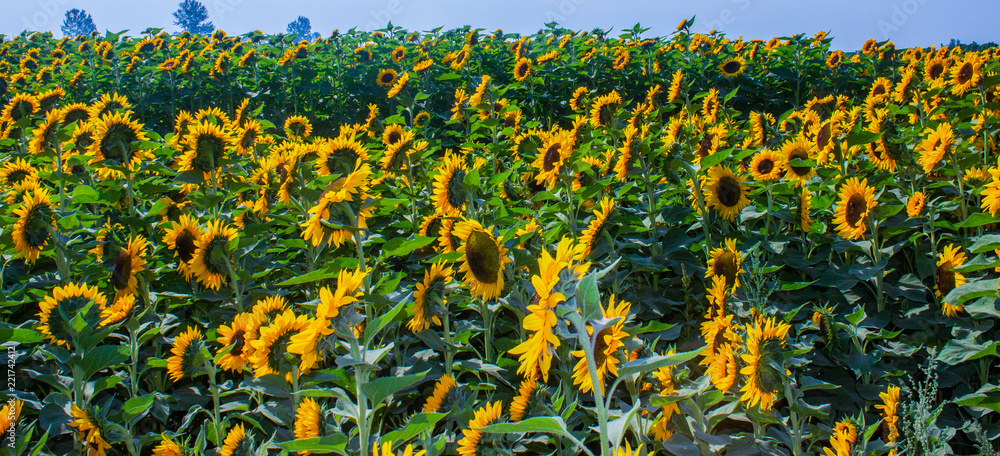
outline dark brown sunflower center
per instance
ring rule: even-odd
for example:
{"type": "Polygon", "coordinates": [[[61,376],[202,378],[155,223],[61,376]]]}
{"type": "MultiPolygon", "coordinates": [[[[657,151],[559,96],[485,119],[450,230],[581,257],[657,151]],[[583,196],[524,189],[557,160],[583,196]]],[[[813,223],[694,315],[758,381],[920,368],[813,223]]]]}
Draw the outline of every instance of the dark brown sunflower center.
{"type": "Polygon", "coordinates": [[[110,281],[115,290],[125,289],[128,284],[132,269],[132,260],[130,252],[126,250],[122,250],[116,258],[112,271],[110,281]]]}
{"type": "Polygon", "coordinates": [[[715,261],[713,271],[716,276],[720,276],[725,278],[727,284],[731,285],[736,283],[736,277],[738,270],[737,262],[738,257],[735,253],[726,251],[715,261]]]}
{"type": "Polygon", "coordinates": [[[858,226],[859,222],[863,219],[867,212],[867,204],[865,198],[859,194],[854,194],[849,199],[846,205],[845,212],[845,218],[849,225],[853,227],[858,226]]]}
{"type": "Polygon", "coordinates": [[[484,231],[478,230],[474,230],[469,236],[466,242],[466,257],[469,268],[476,280],[485,284],[491,284],[495,283],[499,280],[500,268],[500,251],[499,246],[492,236],[484,231]]]}
{"type": "Polygon", "coordinates": [[[953,266],[951,261],[947,261],[937,268],[935,275],[936,284],[942,295],[945,296],[956,287],[956,273],[952,270],[953,266]]]}
{"type": "Polygon", "coordinates": [[[884,85],[880,84],[874,87],[873,91],[873,95],[876,96],[884,95],[886,92],[886,88],[884,85]]]}
{"type": "Polygon", "coordinates": [[[509,128],[507,127],[513,128],[517,123],[517,119],[515,114],[511,113],[510,113],[505,116],[504,124],[504,128],[509,128]]]}
{"type": "Polygon", "coordinates": [[[381,78],[381,82],[386,85],[387,85],[393,82],[395,78],[393,77],[395,76],[390,73],[384,73],[381,78]]]}
{"type": "Polygon", "coordinates": [[[30,175],[28,171],[21,169],[17,169],[12,171],[7,174],[7,183],[12,184],[19,183],[30,175]]]}
{"type": "Polygon", "coordinates": [[[79,121],[83,121],[87,119],[88,115],[87,110],[79,109],[73,109],[66,112],[64,116],[64,122],[68,124],[79,121]]]}
{"type": "Polygon", "coordinates": [[[935,79],[939,78],[942,74],[944,70],[944,65],[938,62],[934,62],[928,70],[928,73],[931,79],[935,79]]]}
{"type": "Polygon", "coordinates": [[[29,114],[32,110],[32,106],[29,102],[21,101],[11,107],[10,111],[10,115],[13,120],[16,121],[29,114]]]}
{"type": "Polygon", "coordinates": [[[527,73],[529,68],[527,64],[525,63],[521,63],[523,64],[518,65],[516,69],[516,76],[519,78],[523,78],[525,77],[527,73]]]}
{"type": "Polygon", "coordinates": [[[957,76],[959,84],[965,84],[969,82],[972,78],[974,73],[972,63],[965,63],[960,69],[957,76]]]}
{"type": "Polygon", "coordinates": [[[401,133],[397,130],[391,130],[386,139],[387,143],[391,145],[395,144],[400,141],[402,137],[401,133]]]}
{"type": "Polygon", "coordinates": [[[841,59],[839,54],[836,54],[830,59],[831,65],[836,66],[839,64],[841,59]]]}
{"type": "Polygon", "coordinates": [[[724,64],[723,69],[727,74],[733,74],[738,72],[741,68],[741,64],[737,61],[731,61],[724,64]]]}
{"type": "Polygon", "coordinates": [[[192,258],[196,249],[195,237],[191,232],[184,230],[176,237],[175,244],[175,249],[182,261],[187,262],[192,258]]]}
{"type": "Polygon", "coordinates": [[[774,168],[774,162],[769,158],[764,158],[758,163],[757,170],[759,174],[763,174],[765,175],[770,173],[774,168]]]}
{"type": "Polygon", "coordinates": [[[734,207],[738,205],[740,201],[741,193],[740,183],[734,178],[730,176],[723,176],[719,181],[716,187],[716,192],[720,203],[727,207],[734,207]]]}
{"type": "Polygon", "coordinates": [[[246,332],[242,330],[236,330],[231,339],[232,348],[230,352],[233,356],[239,357],[243,356],[243,351],[246,341],[246,332]]]}
{"type": "Polygon", "coordinates": [[[560,149],[561,149],[561,145],[557,143],[550,146],[546,151],[543,157],[543,171],[550,171],[557,166],[561,158],[560,149]]]}
{"type": "Polygon", "coordinates": [[[595,363],[597,368],[604,366],[607,361],[608,356],[607,353],[609,346],[606,340],[606,336],[612,336],[614,332],[614,325],[609,325],[598,332],[598,333],[595,339],[594,353],[595,363]]]}

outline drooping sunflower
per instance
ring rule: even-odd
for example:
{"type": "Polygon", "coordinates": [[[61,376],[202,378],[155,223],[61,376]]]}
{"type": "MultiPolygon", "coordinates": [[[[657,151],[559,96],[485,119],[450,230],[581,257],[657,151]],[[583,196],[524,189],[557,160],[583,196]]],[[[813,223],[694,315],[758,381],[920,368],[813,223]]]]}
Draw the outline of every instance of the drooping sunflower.
{"type": "Polygon", "coordinates": [[[916,191],[907,199],[906,206],[906,210],[908,217],[916,217],[920,215],[923,209],[925,202],[925,195],[921,191],[916,191]]]}
{"type": "Polygon", "coordinates": [[[447,374],[440,377],[435,383],[432,393],[427,399],[423,408],[423,413],[436,413],[441,412],[444,401],[450,394],[452,390],[458,387],[453,377],[447,374]]]}
{"type": "Polygon", "coordinates": [[[260,323],[253,313],[246,312],[235,315],[231,325],[221,325],[218,329],[217,343],[221,344],[220,352],[226,349],[230,350],[219,358],[218,365],[221,369],[239,373],[243,371],[245,366],[249,361],[249,355],[251,351],[250,341],[255,340],[260,323]]]}
{"type": "Polygon", "coordinates": [[[736,217],[749,203],[748,194],[750,189],[743,183],[743,179],[729,168],[722,165],[715,165],[709,170],[708,177],[704,186],[705,200],[707,205],[714,208],[720,212],[721,216],[730,221],[735,221],[736,217]]]}
{"type": "Polygon", "coordinates": [[[463,456],[473,456],[485,453],[479,451],[480,442],[482,438],[481,428],[499,421],[502,414],[502,402],[498,400],[492,403],[487,402],[484,406],[476,410],[473,417],[469,422],[469,429],[462,430],[463,437],[458,443],[458,453],[463,456]]]}
{"type": "Polygon", "coordinates": [[[581,246],[577,259],[581,261],[588,258],[594,247],[598,238],[606,226],[615,207],[615,201],[607,195],[600,201],[600,207],[593,212],[594,218],[588,223],[587,227],[581,235],[579,242],[581,246]]]}
{"type": "Polygon", "coordinates": [[[882,404],[876,404],[875,408],[881,410],[882,417],[883,433],[884,443],[889,444],[897,442],[900,436],[899,419],[900,419],[899,410],[899,403],[900,387],[889,385],[885,393],[879,393],[879,396],[882,400],[882,404]]]}
{"type": "Polygon", "coordinates": [[[575,111],[579,111],[585,109],[581,102],[589,91],[586,86],[581,86],[576,89],[572,95],[569,100],[569,107],[575,111]]]}
{"type": "Polygon", "coordinates": [[[967,52],[962,61],[955,64],[951,71],[951,80],[952,86],[951,93],[958,96],[962,96],[967,92],[977,85],[982,77],[981,65],[984,63],[977,52],[967,52]]]}
{"type": "Polygon", "coordinates": [[[177,382],[186,376],[192,378],[202,372],[204,359],[202,355],[202,350],[204,346],[204,341],[200,330],[196,327],[190,326],[187,330],[178,335],[172,345],[171,352],[172,356],[167,359],[167,371],[172,381],[177,382]]]}
{"type": "Polygon", "coordinates": [[[434,206],[437,213],[444,217],[455,217],[464,213],[467,196],[463,184],[468,169],[462,156],[454,154],[447,154],[438,169],[438,174],[434,177],[433,190],[434,206]]]}
{"type": "Polygon", "coordinates": [[[807,189],[803,188],[799,199],[799,203],[796,208],[796,216],[797,224],[804,232],[808,232],[811,230],[812,220],[810,212],[811,210],[812,193],[807,189]]]}
{"type": "Polygon", "coordinates": [[[131,294],[119,294],[116,298],[111,306],[101,311],[100,315],[101,321],[97,327],[102,328],[109,325],[117,323],[125,319],[131,311],[136,301],[135,295],[131,294]]]}
{"type": "Polygon", "coordinates": [[[452,281],[453,269],[445,266],[444,262],[436,262],[425,272],[423,282],[415,285],[413,297],[414,301],[410,310],[411,318],[407,325],[408,329],[416,333],[430,328],[432,324],[440,326],[441,321],[437,314],[433,311],[432,304],[439,302],[443,308],[447,308],[447,294],[444,289],[452,281]]]}
{"type": "Polygon", "coordinates": [[[531,59],[526,57],[521,57],[516,63],[514,67],[513,72],[514,77],[517,81],[522,82],[530,76],[532,67],[532,63],[531,59]]]}
{"type": "Polygon", "coordinates": [[[196,249],[189,263],[190,271],[204,287],[219,290],[229,274],[231,266],[231,259],[228,244],[238,236],[235,228],[223,224],[222,220],[213,220],[208,223],[205,231],[196,243],[196,249]]]}
{"type": "Polygon", "coordinates": [[[963,273],[954,270],[963,266],[967,259],[965,253],[960,251],[962,247],[951,244],[946,246],[937,261],[937,267],[935,275],[935,290],[936,294],[941,301],[942,311],[946,316],[955,316],[960,312],[964,310],[964,304],[952,304],[944,301],[944,298],[954,289],[966,283],[966,279],[963,273]]]}
{"type": "MultiPolygon", "coordinates": [[[[404,72],[393,84],[389,90],[387,94],[387,98],[391,99],[397,96],[406,86],[409,80],[410,76],[409,72],[404,72]]],[[[416,122],[413,123],[416,124],[416,122]]]]}
{"type": "Polygon", "coordinates": [[[104,456],[107,450],[111,450],[111,445],[107,442],[105,430],[94,416],[87,410],[80,409],[74,402],[71,406],[71,415],[73,419],[68,425],[76,429],[76,439],[83,445],[82,450],[89,456],[104,456]]]}
{"type": "MultiPolygon", "coordinates": [[[[606,308],[602,308],[603,318],[608,319],[619,318],[617,322],[602,329],[597,335],[593,337],[592,330],[588,325],[588,330],[595,341],[593,352],[601,391],[605,389],[604,380],[607,375],[618,376],[619,353],[624,347],[624,340],[630,336],[624,329],[625,322],[632,304],[623,300],[616,302],[616,297],[612,294],[606,308]]],[[[570,353],[579,360],[573,369],[573,385],[579,385],[581,393],[593,392],[594,387],[584,350],[577,350],[570,353]]]]}
{"type": "Polygon", "coordinates": [[[866,179],[859,181],[857,177],[847,179],[839,194],[839,202],[834,221],[838,234],[845,239],[852,240],[860,238],[865,234],[870,215],[875,206],[874,193],[874,188],[869,186],[866,179]]]}
{"type": "Polygon", "coordinates": [[[527,378],[520,385],[517,396],[513,398],[510,407],[510,421],[515,422],[521,422],[525,417],[527,412],[531,405],[530,401],[538,386],[536,378],[527,378]]]}
{"type": "Polygon", "coordinates": [[[668,102],[672,103],[678,98],[681,88],[681,84],[683,80],[683,71],[679,69],[673,74],[671,81],[668,91],[668,102]]]}
{"type": "Polygon", "coordinates": [[[781,153],[784,165],[786,170],[785,177],[791,181],[803,183],[810,178],[817,174],[813,166],[792,165],[792,161],[797,160],[809,160],[813,158],[814,144],[802,135],[795,139],[787,142],[782,146],[781,153]]]}
{"type": "Polygon", "coordinates": [[[935,129],[929,128],[925,130],[926,138],[918,145],[917,150],[921,153],[917,161],[922,167],[926,175],[930,174],[936,165],[941,162],[954,143],[954,134],[951,125],[947,122],[943,122],[935,129]]]}
{"type": "Polygon", "coordinates": [[[30,264],[39,258],[41,249],[47,245],[50,237],[50,231],[56,226],[53,217],[53,206],[50,200],[49,189],[37,187],[22,196],[22,203],[14,210],[13,215],[17,217],[12,234],[15,242],[14,250],[16,254],[30,264]]]}
{"type": "Polygon", "coordinates": [[[38,330],[54,345],[70,348],[69,342],[73,339],[72,335],[74,331],[71,320],[67,320],[65,317],[73,318],[79,314],[88,325],[93,328],[98,326],[100,319],[100,313],[105,309],[107,300],[105,296],[97,291],[97,287],[91,287],[85,284],[78,285],[73,282],[64,286],[58,286],[53,289],[52,294],[45,297],[39,304],[39,310],[38,317],[39,321],[38,330]],[[80,314],[89,305],[89,310],[84,314],[80,314]]]}
{"type": "Polygon", "coordinates": [[[235,142],[233,137],[225,130],[214,123],[205,121],[190,125],[186,140],[186,150],[180,159],[180,171],[199,170],[205,172],[211,172],[221,167],[227,150],[233,146],[235,142]]]}
{"type": "Polygon", "coordinates": [[[243,423],[239,422],[228,431],[220,451],[219,456],[240,456],[253,454],[254,446],[254,440],[252,435],[246,433],[243,423]]]}
{"type": "Polygon", "coordinates": [[[142,235],[134,235],[128,241],[126,247],[119,252],[115,259],[109,282],[116,292],[116,300],[121,296],[127,294],[136,294],[137,280],[138,275],[145,270],[146,261],[145,256],[146,249],[150,244],[142,235]]]}
{"type": "Polygon", "coordinates": [[[729,391],[736,383],[740,369],[737,360],[733,345],[726,343],[718,347],[711,362],[706,372],[710,375],[710,380],[714,387],[723,392],[729,391]]]}
{"type": "Polygon", "coordinates": [[[311,134],[313,128],[308,118],[301,115],[294,115],[287,118],[284,124],[284,129],[289,136],[289,139],[295,141],[299,141],[309,137],[311,134]]]}
{"type": "MultiPolygon", "coordinates": [[[[301,400],[299,404],[294,425],[294,435],[296,440],[315,438],[320,436],[320,421],[323,414],[317,401],[310,396],[301,400]]],[[[298,454],[306,456],[312,454],[307,451],[300,451],[298,454]]]]}
{"type": "Polygon", "coordinates": [[[358,166],[370,159],[366,147],[351,136],[339,136],[339,137],[324,143],[320,147],[315,165],[318,176],[327,176],[338,174],[345,176],[357,170],[358,166]]]}
{"type": "Polygon", "coordinates": [[[782,390],[782,377],[785,373],[776,370],[784,366],[783,349],[790,326],[783,322],[776,322],[774,317],[758,319],[753,325],[746,326],[746,354],[742,354],[741,358],[745,365],[739,372],[746,377],[744,386],[740,390],[743,394],[739,400],[746,403],[749,408],[759,406],[762,411],[768,411],[772,408],[776,394],[782,390]]]}
{"type": "Polygon", "coordinates": [[[563,167],[572,155],[575,139],[569,131],[561,130],[542,133],[543,142],[541,147],[537,149],[537,153],[532,165],[537,171],[535,182],[540,185],[544,182],[550,190],[555,187],[563,167]]]}
{"type": "Polygon", "coordinates": [[[153,448],[153,456],[184,456],[188,454],[188,449],[183,448],[165,434],[161,434],[160,444],[153,448]]]}
{"type": "Polygon", "coordinates": [[[992,215],[996,215],[997,212],[1000,211],[1000,168],[990,168],[989,171],[991,178],[989,182],[985,185],[981,195],[982,197],[981,206],[982,210],[987,211],[992,215]]]}
{"type": "Polygon", "coordinates": [[[720,73],[727,78],[732,78],[744,72],[746,67],[745,62],[741,57],[733,57],[724,62],[717,67],[720,73]]]}
{"type": "MultiPolygon", "coordinates": [[[[271,324],[259,327],[258,338],[250,342],[252,349],[249,360],[254,370],[254,377],[260,377],[270,374],[286,375],[290,377],[293,367],[285,356],[288,352],[288,347],[291,342],[292,337],[307,327],[310,321],[307,315],[296,316],[291,309],[287,309],[275,318],[271,324]]],[[[299,366],[300,372],[307,373],[312,366],[299,366]]]]}
{"type": "Polygon", "coordinates": [[[707,266],[706,275],[707,280],[717,276],[723,277],[728,288],[732,290],[740,286],[740,274],[746,272],[741,268],[742,258],[741,254],[737,248],[737,240],[732,238],[727,238],[723,244],[711,251],[707,266]]]}
{"type": "Polygon", "coordinates": [[[755,180],[764,181],[771,181],[779,179],[784,173],[784,165],[778,153],[767,149],[762,149],[753,158],[750,165],[750,172],[755,180]]]}

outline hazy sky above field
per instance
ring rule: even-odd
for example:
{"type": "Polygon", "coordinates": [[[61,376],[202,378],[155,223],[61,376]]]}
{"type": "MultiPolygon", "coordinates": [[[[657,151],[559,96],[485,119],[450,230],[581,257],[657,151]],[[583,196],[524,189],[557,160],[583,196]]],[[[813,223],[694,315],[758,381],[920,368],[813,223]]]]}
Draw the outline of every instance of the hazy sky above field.
{"type": "MultiPolygon", "coordinates": [[[[257,29],[270,33],[284,32],[286,25],[300,15],[310,18],[314,30],[326,35],[334,29],[346,30],[355,27],[369,31],[382,27],[389,21],[410,30],[426,30],[440,26],[451,28],[470,25],[491,31],[499,27],[509,32],[532,33],[551,20],[571,29],[613,28],[619,30],[630,28],[637,22],[651,29],[645,36],[670,34],[681,19],[697,15],[694,31],[719,30],[732,37],[766,38],[827,30],[834,36],[833,47],[843,49],[858,49],[867,38],[891,39],[900,47],[947,44],[952,37],[965,43],[999,41],[995,25],[1000,9],[1000,2],[994,0],[964,1],[923,0],[849,0],[829,1],[801,0],[707,0],[689,1],[667,0],[610,1],[606,0],[377,0],[364,2],[336,0],[202,0],[215,26],[234,35],[257,29]]],[[[77,7],[91,13],[99,30],[131,30],[134,36],[149,26],[176,32],[172,16],[178,5],[178,1],[92,0],[0,0],[0,33],[16,34],[25,29],[53,31],[57,37],[65,11],[77,7]]]]}

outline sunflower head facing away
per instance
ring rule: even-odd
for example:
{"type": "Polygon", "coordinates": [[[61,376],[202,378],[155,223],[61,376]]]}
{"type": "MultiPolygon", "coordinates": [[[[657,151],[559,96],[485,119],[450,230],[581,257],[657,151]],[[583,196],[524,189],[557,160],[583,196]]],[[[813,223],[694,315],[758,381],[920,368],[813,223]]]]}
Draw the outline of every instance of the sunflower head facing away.
{"type": "Polygon", "coordinates": [[[218,290],[225,281],[231,267],[231,261],[228,243],[237,237],[237,232],[235,228],[224,224],[220,219],[209,222],[205,232],[196,243],[196,249],[190,261],[191,271],[203,286],[218,290]]]}
{"type": "Polygon", "coordinates": [[[967,282],[963,273],[954,270],[965,264],[967,258],[964,252],[961,252],[961,246],[950,244],[943,251],[937,261],[937,268],[935,272],[935,289],[937,297],[941,300],[943,313],[948,316],[954,316],[965,308],[962,304],[953,304],[943,301],[950,291],[967,282]]]}
{"type": "Polygon", "coordinates": [[[105,308],[107,300],[105,296],[97,291],[97,287],[91,287],[85,284],[79,285],[72,283],[64,286],[58,286],[54,288],[51,295],[46,296],[39,305],[40,311],[38,315],[39,321],[38,329],[52,344],[69,348],[76,332],[71,321],[79,314],[91,328],[97,328],[101,320],[100,315],[105,308]]]}
{"type": "Polygon", "coordinates": [[[167,360],[167,371],[172,381],[177,382],[186,377],[192,378],[203,371],[205,359],[202,352],[204,346],[204,342],[201,332],[198,328],[192,326],[176,337],[171,349],[171,355],[167,360]]]}

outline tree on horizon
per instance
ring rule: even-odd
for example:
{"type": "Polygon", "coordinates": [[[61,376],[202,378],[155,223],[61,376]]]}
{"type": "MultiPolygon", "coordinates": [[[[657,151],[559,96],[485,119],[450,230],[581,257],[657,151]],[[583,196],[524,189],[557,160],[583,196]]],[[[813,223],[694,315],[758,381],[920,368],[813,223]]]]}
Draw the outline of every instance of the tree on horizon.
{"type": "Polygon", "coordinates": [[[298,18],[288,24],[286,29],[289,34],[298,34],[300,39],[311,41],[318,37],[320,34],[312,32],[310,20],[304,16],[298,16],[298,18]]]}
{"type": "Polygon", "coordinates": [[[89,35],[97,30],[91,15],[84,10],[74,8],[66,12],[64,20],[60,28],[64,36],[74,38],[80,35],[89,35]]]}
{"type": "Polygon", "coordinates": [[[178,26],[185,31],[196,34],[207,34],[212,33],[215,29],[214,25],[208,19],[208,12],[206,7],[200,2],[196,0],[183,0],[179,5],[178,10],[173,13],[175,19],[174,24],[178,26]]]}

